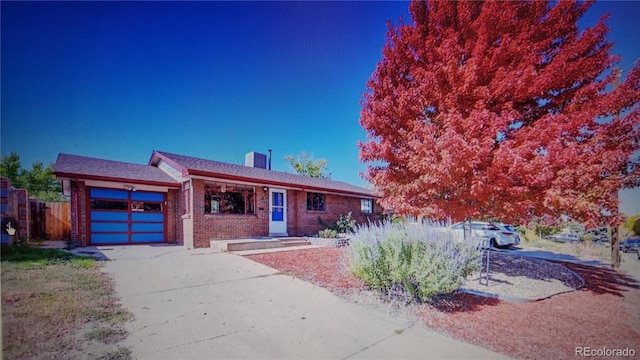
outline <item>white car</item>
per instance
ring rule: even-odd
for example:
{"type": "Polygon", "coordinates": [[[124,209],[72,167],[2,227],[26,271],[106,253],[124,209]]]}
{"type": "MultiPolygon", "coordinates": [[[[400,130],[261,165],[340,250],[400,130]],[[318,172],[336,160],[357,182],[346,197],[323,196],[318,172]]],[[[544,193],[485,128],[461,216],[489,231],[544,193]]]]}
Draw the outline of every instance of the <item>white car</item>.
{"type": "Polygon", "coordinates": [[[574,234],[570,234],[564,233],[565,234],[560,234],[550,235],[544,238],[557,242],[566,243],[568,242],[571,243],[576,243],[580,241],[580,237],[578,235],[574,234]]]}
{"type": "Polygon", "coordinates": [[[519,245],[521,241],[519,232],[511,225],[502,223],[493,223],[498,227],[499,227],[501,232],[509,232],[513,233],[514,239],[514,245],[519,245]]]}
{"type": "MultiPolygon", "coordinates": [[[[472,221],[471,224],[471,235],[473,240],[486,241],[492,247],[505,247],[515,245],[519,242],[519,237],[516,237],[517,232],[511,231],[503,227],[505,224],[484,222],[472,221]]],[[[458,241],[464,238],[464,222],[460,222],[450,226],[450,228],[453,238],[458,241]]]]}

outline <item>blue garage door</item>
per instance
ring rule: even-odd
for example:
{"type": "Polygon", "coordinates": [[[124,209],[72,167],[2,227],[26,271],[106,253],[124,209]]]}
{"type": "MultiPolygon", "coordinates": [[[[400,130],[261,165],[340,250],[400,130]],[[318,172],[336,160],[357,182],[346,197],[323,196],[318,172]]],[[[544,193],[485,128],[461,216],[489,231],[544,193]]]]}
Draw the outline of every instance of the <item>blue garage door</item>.
{"type": "Polygon", "coordinates": [[[93,245],[116,244],[154,243],[165,242],[165,193],[96,188],[89,188],[89,230],[90,236],[89,243],[93,245]]]}

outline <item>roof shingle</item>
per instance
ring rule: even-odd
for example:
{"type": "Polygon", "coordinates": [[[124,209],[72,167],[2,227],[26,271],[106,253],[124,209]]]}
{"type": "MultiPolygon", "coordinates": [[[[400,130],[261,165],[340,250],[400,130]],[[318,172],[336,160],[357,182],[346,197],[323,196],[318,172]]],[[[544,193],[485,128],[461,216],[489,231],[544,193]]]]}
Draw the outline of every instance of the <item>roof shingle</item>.
{"type": "Polygon", "coordinates": [[[148,165],[144,165],[66,154],[60,153],[54,167],[55,174],[59,177],[82,178],[98,180],[125,181],[170,186],[179,186],[179,183],[163,171],[156,167],[160,159],[167,160],[180,168],[184,175],[197,175],[240,181],[245,181],[274,186],[296,187],[311,191],[319,191],[334,192],[344,194],[371,197],[375,196],[371,190],[339,181],[312,177],[295,174],[215,161],[158,151],[154,151],[150,161],[148,165]]]}
{"type": "Polygon", "coordinates": [[[371,190],[339,181],[312,177],[289,173],[239,165],[215,161],[158,151],[154,151],[150,163],[153,164],[160,158],[165,158],[181,166],[183,171],[186,170],[188,174],[217,177],[228,177],[239,180],[243,180],[300,187],[305,189],[331,191],[353,195],[374,196],[371,190]]]}
{"type": "Polygon", "coordinates": [[[179,183],[157,167],[95,158],[60,153],[55,164],[54,169],[55,174],[59,177],[81,177],[79,178],[122,180],[144,183],[170,185],[179,185],[179,183]]]}

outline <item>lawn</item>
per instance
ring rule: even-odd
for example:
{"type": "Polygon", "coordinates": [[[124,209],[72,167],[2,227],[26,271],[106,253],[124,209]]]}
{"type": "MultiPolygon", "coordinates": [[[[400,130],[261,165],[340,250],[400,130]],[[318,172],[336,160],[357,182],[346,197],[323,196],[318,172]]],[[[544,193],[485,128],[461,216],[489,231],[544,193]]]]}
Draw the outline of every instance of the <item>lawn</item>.
{"type": "Polygon", "coordinates": [[[100,271],[101,263],[89,258],[75,256],[61,250],[43,249],[26,246],[1,246],[2,332],[3,339],[2,356],[8,359],[130,359],[130,350],[117,344],[128,336],[123,324],[133,316],[121,308],[114,293],[111,279],[100,271]]]}

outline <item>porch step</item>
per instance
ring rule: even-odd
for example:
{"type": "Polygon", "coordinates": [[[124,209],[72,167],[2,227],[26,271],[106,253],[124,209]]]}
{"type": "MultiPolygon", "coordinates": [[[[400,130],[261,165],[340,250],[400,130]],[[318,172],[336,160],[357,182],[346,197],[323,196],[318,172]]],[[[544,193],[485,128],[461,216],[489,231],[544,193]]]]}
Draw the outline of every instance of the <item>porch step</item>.
{"type": "Polygon", "coordinates": [[[242,256],[268,253],[281,252],[294,251],[310,249],[316,249],[321,248],[320,246],[310,245],[303,245],[305,246],[284,247],[259,250],[234,251],[233,254],[242,256]]]}
{"type": "Polygon", "coordinates": [[[211,240],[210,243],[211,248],[216,252],[228,252],[249,251],[256,250],[275,249],[289,247],[305,246],[312,245],[304,238],[256,238],[254,239],[244,239],[222,240],[211,240]]]}
{"type": "Polygon", "coordinates": [[[287,239],[279,239],[284,247],[304,246],[311,245],[311,243],[304,238],[289,238],[287,239]]]}

